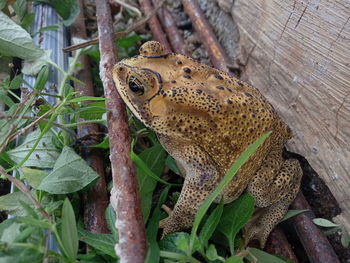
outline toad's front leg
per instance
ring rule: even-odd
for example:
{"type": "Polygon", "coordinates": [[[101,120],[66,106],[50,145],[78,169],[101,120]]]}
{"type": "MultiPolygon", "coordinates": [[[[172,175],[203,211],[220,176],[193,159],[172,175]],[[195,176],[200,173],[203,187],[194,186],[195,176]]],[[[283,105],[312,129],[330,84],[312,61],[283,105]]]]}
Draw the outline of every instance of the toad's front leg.
{"type": "Polygon", "coordinates": [[[214,190],[218,183],[219,177],[218,171],[214,162],[210,156],[198,146],[192,145],[188,143],[169,142],[164,138],[160,138],[160,141],[181,167],[181,169],[184,173],[185,181],[179,198],[174,208],[169,217],[160,222],[160,228],[163,228],[163,236],[175,232],[181,231],[190,228],[192,225],[196,214],[199,207],[210,193],[214,190]]]}

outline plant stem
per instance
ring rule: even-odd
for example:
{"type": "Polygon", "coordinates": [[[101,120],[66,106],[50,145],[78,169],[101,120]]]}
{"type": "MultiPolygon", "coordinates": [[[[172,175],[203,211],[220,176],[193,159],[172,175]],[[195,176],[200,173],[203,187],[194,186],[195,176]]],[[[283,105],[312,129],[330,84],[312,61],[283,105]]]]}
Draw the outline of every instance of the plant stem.
{"type": "Polygon", "coordinates": [[[21,162],[11,168],[5,171],[8,172],[9,172],[14,170],[20,167],[27,161],[30,156],[35,150],[40,141],[44,135],[51,127],[51,125],[54,121],[59,113],[61,109],[65,104],[65,98],[62,102],[56,109],[51,116],[50,120],[47,123],[42,131],[34,144],[30,150],[21,162]]]}
{"type": "Polygon", "coordinates": [[[107,121],[104,120],[96,119],[94,120],[81,121],[79,122],[70,124],[66,124],[62,125],[62,127],[69,128],[78,127],[76,126],[88,124],[104,123],[107,121]]]}
{"type": "Polygon", "coordinates": [[[160,251],[160,256],[163,257],[168,258],[175,259],[187,262],[195,263],[199,263],[201,262],[191,256],[185,255],[186,254],[181,254],[173,252],[165,251],[160,251]]]}
{"type": "Polygon", "coordinates": [[[52,224],[53,224],[52,219],[48,213],[47,213],[43,207],[32,195],[29,189],[25,186],[23,182],[12,176],[8,174],[2,166],[0,166],[0,174],[2,174],[4,176],[10,181],[25,195],[29,198],[36,208],[37,208],[44,218],[48,219],[49,223],[52,224]]]}

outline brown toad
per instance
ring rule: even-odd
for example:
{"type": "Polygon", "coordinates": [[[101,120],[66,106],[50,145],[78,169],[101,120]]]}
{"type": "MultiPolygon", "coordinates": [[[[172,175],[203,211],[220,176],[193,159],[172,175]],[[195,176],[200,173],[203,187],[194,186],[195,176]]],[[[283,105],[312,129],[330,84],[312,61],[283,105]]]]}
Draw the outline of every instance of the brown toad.
{"type": "Polygon", "coordinates": [[[123,60],[116,65],[113,71],[114,81],[121,97],[136,117],[148,127],[156,132],[162,145],[176,161],[185,181],[178,201],[169,217],[162,221],[163,234],[167,234],[191,227],[198,207],[217,185],[226,172],[245,149],[267,131],[272,131],[271,135],[240,170],[224,190],[222,194],[225,203],[233,201],[245,191],[255,197],[257,209],[256,216],[247,224],[245,236],[246,241],[257,238],[263,247],[267,237],[274,226],[285,214],[289,205],[298,192],[302,172],[299,163],[295,160],[283,160],[282,155],[283,146],[291,136],[290,129],[277,114],[272,106],[261,94],[258,90],[219,70],[197,62],[185,56],[172,53],[166,54],[161,44],[151,40],[141,47],[139,56],[123,60]]]}

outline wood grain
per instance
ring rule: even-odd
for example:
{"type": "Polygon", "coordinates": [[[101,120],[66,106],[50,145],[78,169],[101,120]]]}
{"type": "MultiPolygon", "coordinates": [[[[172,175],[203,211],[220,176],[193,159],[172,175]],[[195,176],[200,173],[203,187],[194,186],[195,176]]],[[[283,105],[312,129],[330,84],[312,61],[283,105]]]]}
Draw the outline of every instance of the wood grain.
{"type": "Polygon", "coordinates": [[[342,223],[350,232],[350,88],[350,2],[345,0],[298,0],[292,1],[284,0],[280,1],[274,0],[261,1],[251,0],[236,0],[231,10],[232,15],[239,28],[240,38],[239,63],[244,65],[243,78],[247,79],[265,95],[296,134],[288,144],[288,149],[305,156],[311,165],[324,180],[335,196],[343,211],[335,220],[342,223]]]}

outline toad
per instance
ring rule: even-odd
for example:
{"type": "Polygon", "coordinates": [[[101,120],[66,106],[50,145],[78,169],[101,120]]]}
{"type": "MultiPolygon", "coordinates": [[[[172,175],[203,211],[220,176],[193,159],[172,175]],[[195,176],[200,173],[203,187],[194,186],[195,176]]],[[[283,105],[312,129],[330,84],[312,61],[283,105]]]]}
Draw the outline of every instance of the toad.
{"type": "Polygon", "coordinates": [[[191,227],[198,209],[205,199],[215,188],[228,170],[246,148],[267,131],[272,131],[271,135],[248,160],[223,190],[220,197],[228,204],[237,198],[245,191],[254,197],[257,210],[245,229],[245,240],[258,239],[262,248],[272,229],[286,213],[289,205],[295,197],[299,189],[302,172],[298,161],[293,159],[285,160],[282,156],[283,147],[292,134],[290,129],[277,114],[273,107],[257,89],[219,70],[197,62],[190,58],[179,54],[164,52],[164,48],[159,42],[149,41],[142,45],[139,51],[140,55],[120,61],[113,69],[113,77],[118,92],[132,113],[146,126],[157,133],[160,143],[175,160],[185,181],[179,198],[170,216],[160,222],[164,235],[186,229],[191,227]]]}

